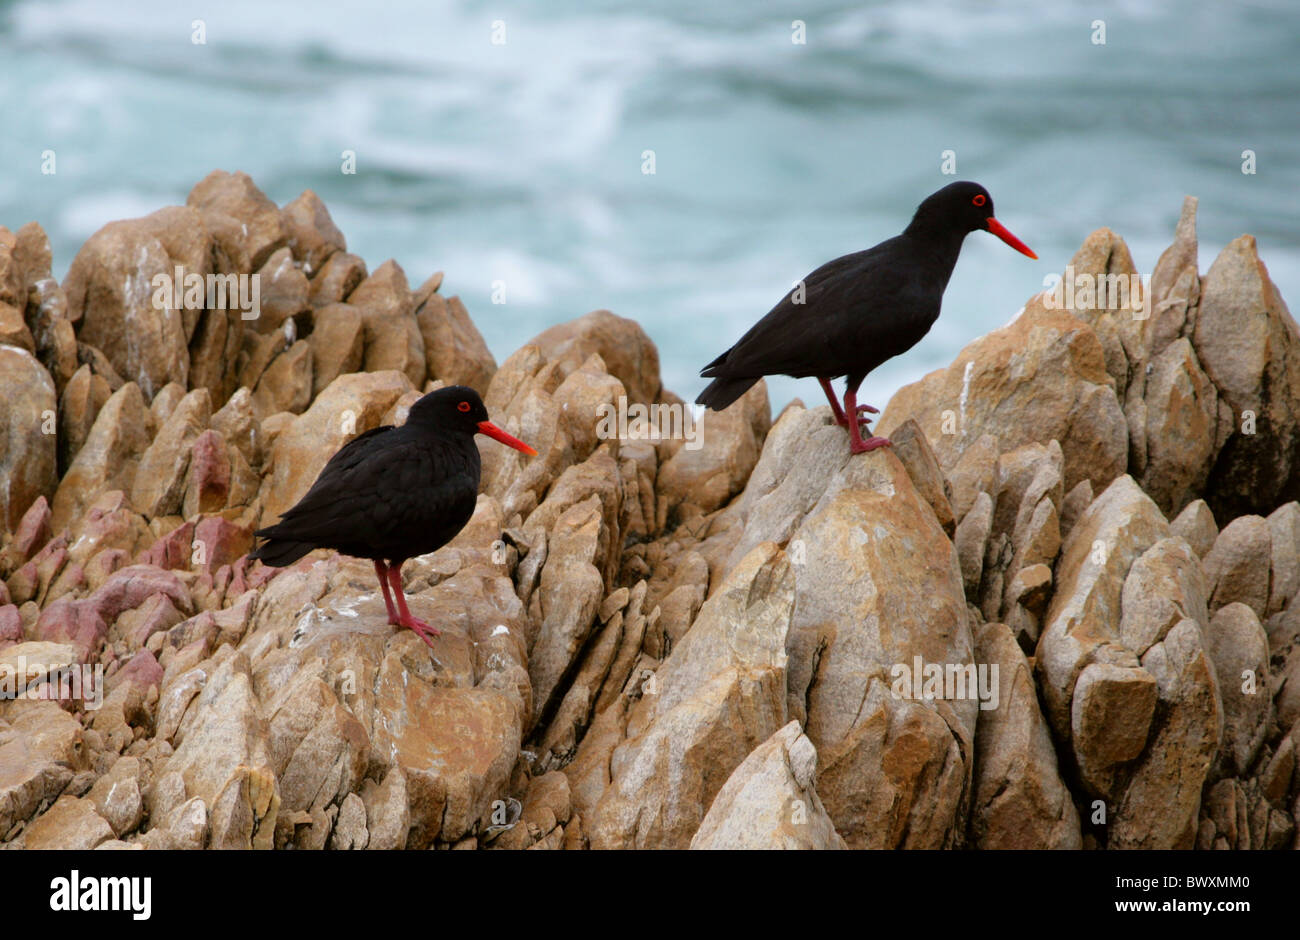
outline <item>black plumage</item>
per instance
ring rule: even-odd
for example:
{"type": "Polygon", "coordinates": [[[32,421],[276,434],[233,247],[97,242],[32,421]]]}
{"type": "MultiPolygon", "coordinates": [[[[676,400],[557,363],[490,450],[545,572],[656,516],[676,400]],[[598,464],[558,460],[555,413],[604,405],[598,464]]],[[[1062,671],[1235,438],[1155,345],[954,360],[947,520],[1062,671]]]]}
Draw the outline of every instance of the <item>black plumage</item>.
{"type": "Polygon", "coordinates": [[[860,439],[859,428],[870,420],[860,414],[877,409],[856,403],[856,391],[869,372],[918,343],[938,318],[943,295],[967,232],[986,229],[1029,257],[1037,257],[994,218],[992,200],[985,188],[973,182],[956,182],[927,197],[904,232],[867,250],[846,255],[822,265],[800,282],[731,348],[706,366],[700,375],[714,379],[697,398],[697,402],[719,411],[729,406],[765,375],[819,378],[838,422],[849,427],[851,448],[855,453],[890,444],[885,438],[860,439]],[[843,409],[832,392],[830,380],[841,377],[847,379],[843,409]],[[859,416],[850,423],[845,414],[859,416]]]}
{"type": "Polygon", "coordinates": [[[334,454],[306,494],[274,524],[254,533],[266,540],[249,555],[275,567],[290,564],[319,547],[374,561],[392,623],[413,628],[427,642],[440,631],[409,615],[400,581],[400,567],[406,559],[431,552],[450,541],[471,519],[476,503],[482,463],[473,435],[481,432],[528,454],[536,452],[491,423],[479,395],[467,387],[455,386],[434,391],[414,403],[404,426],[380,426],[355,437],[334,454]]]}

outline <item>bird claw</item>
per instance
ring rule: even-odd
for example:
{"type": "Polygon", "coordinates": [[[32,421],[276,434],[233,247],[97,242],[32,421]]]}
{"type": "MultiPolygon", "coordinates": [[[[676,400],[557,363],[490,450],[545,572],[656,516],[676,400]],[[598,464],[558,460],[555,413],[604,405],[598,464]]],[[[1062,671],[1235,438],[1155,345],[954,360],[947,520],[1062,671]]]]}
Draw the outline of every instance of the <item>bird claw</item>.
{"type": "Polygon", "coordinates": [[[851,442],[851,453],[856,454],[869,452],[882,447],[892,447],[893,443],[889,439],[881,437],[871,437],[865,440],[851,442]]]}
{"type": "Polygon", "coordinates": [[[441,636],[441,630],[413,616],[404,617],[400,616],[394,620],[390,620],[390,624],[411,629],[432,649],[433,645],[430,634],[434,637],[441,636]]]}
{"type": "MultiPolygon", "coordinates": [[[[859,414],[857,418],[858,424],[860,428],[869,429],[869,425],[873,418],[859,414]]],[[[849,423],[847,417],[843,418],[835,418],[836,422],[840,427],[849,428],[849,423]]],[[[859,411],[864,408],[870,408],[870,406],[860,406],[859,411]]],[[[871,408],[872,413],[877,409],[871,408]]]]}

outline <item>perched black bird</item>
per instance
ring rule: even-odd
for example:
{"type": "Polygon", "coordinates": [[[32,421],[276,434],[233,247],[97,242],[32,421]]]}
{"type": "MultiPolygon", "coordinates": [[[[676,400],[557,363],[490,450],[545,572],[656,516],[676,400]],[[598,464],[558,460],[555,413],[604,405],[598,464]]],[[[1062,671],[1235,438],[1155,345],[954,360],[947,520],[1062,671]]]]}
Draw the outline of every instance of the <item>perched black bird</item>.
{"type": "Polygon", "coordinates": [[[274,524],[254,533],[267,540],[249,555],[275,567],[289,565],[316,548],[331,548],[350,556],[372,559],[384,596],[391,624],[412,628],[428,645],[441,631],[409,614],[399,570],[406,559],[434,551],[452,539],[469,522],[475,508],[482,464],[473,436],[480,432],[532,457],[537,451],[491,423],[480,396],[469,387],[453,386],[427,393],[412,406],[406,423],[400,427],[383,426],[367,431],[347,443],[330,459],[308,492],[274,524]]]}
{"type": "Polygon", "coordinates": [[[939,316],[942,297],[967,232],[985,229],[1030,258],[1038,257],[994,218],[992,196],[977,182],[954,182],[923,200],[906,231],[869,249],[832,260],[807,276],[731,348],[705,367],[700,375],[714,379],[695,401],[718,411],[730,406],[764,375],[818,378],[839,424],[848,428],[852,453],[869,451],[892,443],[883,437],[861,438],[859,424],[870,425],[863,412],[878,413],[877,408],[856,403],[857,390],[866,375],[885,361],[908,350],[922,339],[939,316]],[[843,408],[835,397],[830,382],[841,375],[846,378],[843,408]]]}

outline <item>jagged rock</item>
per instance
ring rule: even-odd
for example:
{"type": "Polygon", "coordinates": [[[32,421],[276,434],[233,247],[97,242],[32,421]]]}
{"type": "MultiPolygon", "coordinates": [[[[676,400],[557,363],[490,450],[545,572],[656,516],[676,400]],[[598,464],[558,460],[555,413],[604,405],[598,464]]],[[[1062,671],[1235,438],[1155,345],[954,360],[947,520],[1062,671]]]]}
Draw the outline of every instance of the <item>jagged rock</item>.
{"type": "Polygon", "coordinates": [[[263,452],[260,427],[249,389],[241,388],[232,395],[223,406],[212,415],[210,426],[228,443],[239,450],[247,464],[255,469],[262,466],[263,452]]]}
{"type": "Polygon", "coordinates": [[[96,781],[86,797],[94,806],[99,815],[109,824],[114,835],[119,838],[136,829],[143,819],[144,809],[140,786],[140,761],[134,757],[123,757],[115,763],[110,771],[96,781]]]}
{"type": "MultiPolygon", "coordinates": [[[[621,449],[622,441],[615,433],[608,433],[599,416],[616,408],[625,389],[617,379],[609,375],[603,362],[598,356],[594,355],[566,377],[553,392],[553,400],[557,410],[557,429],[567,441],[575,464],[584,460],[607,440],[611,448],[621,449]]],[[[611,456],[617,456],[617,450],[611,450],[611,456]]]]}
{"type": "Polygon", "coordinates": [[[203,512],[217,512],[229,503],[235,506],[241,505],[256,492],[258,481],[246,464],[240,467],[241,476],[232,482],[232,463],[244,460],[238,448],[228,448],[220,434],[210,429],[199,434],[191,446],[181,513],[187,519],[203,512]]]}
{"type": "Polygon", "coordinates": [[[367,818],[365,804],[356,793],[349,793],[340,805],[338,818],[330,837],[330,848],[337,850],[361,850],[367,847],[369,840],[369,833],[366,827],[367,818]]]}
{"type": "Polygon", "coordinates": [[[179,307],[173,304],[184,299],[184,279],[192,274],[202,277],[210,273],[207,231],[194,210],[171,206],[143,218],[109,223],[87,240],[71,264],[63,285],[68,300],[69,320],[81,323],[77,340],[101,350],[122,378],[136,383],[147,400],[171,380],[186,384],[190,375],[189,341],[202,307],[194,308],[186,301],[179,307]],[[176,283],[176,267],[181,267],[182,282],[176,283]]]}
{"type": "Polygon", "coordinates": [[[562,679],[591,631],[597,608],[604,593],[604,581],[601,571],[595,566],[602,515],[599,498],[593,496],[588,500],[573,506],[557,519],[548,538],[548,560],[542,571],[537,595],[544,618],[530,652],[529,667],[536,710],[540,713],[547,709],[562,679]]]}
{"type": "Polygon", "coordinates": [[[346,239],[334,223],[325,205],[313,190],[308,189],[281,209],[281,218],[288,237],[288,244],[294,259],[302,264],[303,270],[308,276],[314,275],[334,253],[346,251],[346,239]]]}
{"type": "Polygon", "coordinates": [[[1174,242],[1162,253],[1152,274],[1149,295],[1151,322],[1149,334],[1149,352],[1152,357],[1156,356],[1178,336],[1188,336],[1193,327],[1200,296],[1200,280],[1198,272],[1198,249],[1196,231],[1196,217],[1197,199],[1188,195],[1184,201],[1176,228],[1174,242]]]}
{"type": "Polygon", "coordinates": [[[660,668],[627,718],[627,741],[615,748],[609,762],[610,781],[590,814],[581,814],[593,848],[687,847],[717,793],[748,754],[786,723],[786,634],[793,606],[793,575],[783,551],[768,542],[753,549],[703,607],[695,624],[660,668]]]}
{"type": "Polygon", "coordinates": [[[241,358],[239,354],[248,331],[243,312],[232,305],[204,310],[191,342],[189,386],[207,388],[214,402],[225,402],[239,386],[238,379],[241,358]]]}
{"type": "Polygon", "coordinates": [[[1140,657],[1166,636],[1169,630],[1182,620],[1191,619],[1208,628],[1206,583],[1191,547],[1184,539],[1172,536],[1157,541],[1134,561],[1124,582],[1121,597],[1121,615],[1117,628],[1121,642],[1140,657]]]}
{"type": "Polygon", "coordinates": [[[201,388],[188,393],[161,425],[152,442],[141,456],[134,478],[131,494],[132,504],[148,518],[177,514],[181,509],[193,445],[211,419],[211,400],[207,389],[201,388]]]}
{"type": "Polygon", "coordinates": [[[114,833],[108,822],[98,815],[92,801],[65,794],[59,798],[51,808],[31,823],[24,835],[25,848],[35,850],[89,850],[114,837],[114,833]]]}
{"type": "Polygon", "coordinates": [[[309,296],[310,286],[307,276],[295,265],[289,247],[284,247],[274,252],[256,274],[260,279],[259,294],[259,308],[257,317],[248,322],[259,333],[271,333],[283,328],[286,321],[310,310],[309,296]]]}
{"type": "Polygon", "coordinates": [[[1158,697],[1156,680],[1143,669],[1105,663],[1091,663],[1082,670],[1075,685],[1072,707],[1071,737],[1080,775],[1090,792],[1101,796],[1109,795],[1116,785],[1113,777],[1116,766],[1140,757],[1149,737],[1158,697]]]}
{"type": "Polygon", "coordinates": [[[379,267],[347,296],[347,302],[361,313],[365,331],[364,367],[367,372],[393,370],[405,373],[413,388],[423,388],[426,375],[425,348],[419,325],[414,316],[414,307],[407,279],[400,265],[391,259],[379,267]]]}
{"type": "Polygon", "coordinates": [[[26,299],[26,287],[23,267],[18,250],[18,237],[6,227],[0,226],[0,302],[18,309],[20,314],[26,299]]]}
{"type": "Polygon", "coordinates": [[[955,529],[954,546],[957,551],[967,598],[973,602],[979,595],[986,548],[992,525],[993,502],[988,493],[980,491],[974,503],[955,529]]]}
{"type": "Polygon", "coordinates": [[[139,386],[129,381],[113,395],[99,412],[85,442],[60,482],[52,501],[53,525],[56,530],[69,526],[101,494],[109,490],[131,491],[139,461],[151,442],[148,413],[139,386]]]}
{"type": "Polygon", "coordinates": [[[1055,751],[1046,722],[1040,713],[1031,668],[1007,626],[995,623],[982,626],[976,635],[976,660],[998,669],[998,699],[993,708],[980,710],[976,729],[972,800],[970,814],[970,836],[974,847],[992,849],[1076,849],[1081,847],[1080,821],[1069,792],[1059,774],[1055,751]]]}
{"type": "Polygon", "coordinates": [[[1204,559],[1213,546],[1219,533],[1213,514],[1204,500],[1198,499],[1188,504],[1170,523],[1171,533],[1185,539],[1199,558],[1204,559]]]}
{"type": "Polygon", "coordinates": [[[959,805],[968,773],[977,706],[973,698],[922,703],[894,693],[895,666],[911,671],[918,656],[926,663],[971,664],[973,650],[958,555],[900,462],[884,449],[866,457],[848,454],[842,429],[830,422],[829,410],[790,408],[775,425],[736,510],[740,534],[730,557],[742,556],[760,539],[786,544],[795,576],[795,611],[790,630],[790,713],[801,720],[822,761],[818,791],[841,836],[850,847],[951,845],[959,837],[959,805]]]}
{"type": "Polygon", "coordinates": [[[1204,277],[1192,342],[1201,365],[1233,412],[1233,432],[1222,449],[1211,474],[1206,497],[1217,519],[1230,519],[1245,513],[1267,511],[1300,495],[1300,411],[1300,331],[1259,258],[1254,237],[1245,234],[1227,245],[1204,277]]]}
{"type": "Polygon", "coordinates": [[[345,251],[338,251],[330,256],[312,277],[310,299],[312,306],[317,308],[342,301],[367,278],[367,268],[363,259],[345,251]]]}
{"type": "Polygon", "coordinates": [[[356,372],[361,369],[365,347],[365,329],[361,312],[347,303],[333,303],[317,309],[314,314],[314,328],[309,340],[312,352],[313,371],[312,398],[316,397],[340,375],[356,372]]]}
{"type": "Polygon", "coordinates": [[[71,531],[72,539],[68,554],[69,560],[88,565],[98,556],[114,550],[121,550],[128,556],[132,556],[149,545],[154,536],[143,517],[132,509],[122,490],[107,490],[95,499],[75,523],[71,531]]]}
{"type": "Polygon", "coordinates": [[[49,541],[52,534],[50,521],[51,515],[47,499],[42,496],[34,500],[13,530],[11,538],[0,553],[0,576],[6,576],[26,562],[42,547],[49,541]]]}
{"type": "Polygon", "coordinates": [[[377,784],[372,780],[366,780],[362,793],[362,799],[366,809],[368,841],[366,847],[371,850],[388,850],[406,848],[410,819],[404,775],[400,769],[395,767],[384,776],[381,783],[377,784]]]}
{"type": "Polygon", "coordinates": [[[917,490],[932,508],[940,525],[950,537],[954,537],[956,520],[947,492],[947,487],[938,459],[921,430],[914,420],[908,419],[891,435],[893,453],[903,464],[917,490]]]}
{"type": "Polygon", "coordinates": [[[93,373],[89,365],[82,365],[67,383],[59,402],[58,417],[58,468],[65,473],[88,436],[99,412],[113,393],[107,382],[101,375],[93,373]]]}
{"type": "Polygon", "coordinates": [[[159,391],[149,405],[149,409],[153,426],[160,429],[171,416],[186,394],[186,390],[177,383],[171,382],[159,391]]]}
{"type": "MultiPolygon", "coordinates": [[[[270,764],[266,723],[259,713],[259,703],[252,687],[248,658],[241,653],[234,653],[213,666],[201,691],[192,699],[173,736],[178,745],[164,766],[165,772],[180,774],[188,797],[201,799],[209,809],[210,845],[215,848],[271,848],[280,804],[279,785],[270,764]]],[[[158,815],[156,806],[150,806],[150,817],[158,815]]],[[[161,691],[164,697],[168,694],[169,684],[161,691]]]]}
{"type": "Polygon", "coordinates": [[[312,346],[307,340],[297,340],[287,350],[273,359],[257,381],[253,394],[254,407],[265,415],[281,412],[302,413],[311,402],[313,387],[312,346]]]}
{"type": "Polygon", "coordinates": [[[35,357],[36,351],[36,345],[35,340],[24,319],[22,310],[0,300],[0,345],[22,349],[35,357]]]}
{"type": "Polygon", "coordinates": [[[815,749],[796,721],[791,721],[751,753],[730,776],[717,795],[690,844],[691,849],[845,849],[845,844],[837,833],[814,788],[817,755],[815,749]]]}
{"type": "Polygon", "coordinates": [[[1195,590],[1197,563],[1185,541],[1169,538],[1169,527],[1159,510],[1128,475],[1109,485],[1076,522],[1057,565],[1057,588],[1045,618],[1035,662],[1049,721],[1058,740],[1065,743],[1087,789],[1114,808],[1108,844],[1113,847],[1187,847],[1194,841],[1201,788],[1220,740],[1222,713],[1216,679],[1203,636],[1209,617],[1195,590]],[[1126,645],[1125,636],[1140,647],[1151,639],[1153,645],[1140,652],[1126,645]],[[1183,612],[1187,617],[1168,625],[1183,612]]]}
{"type": "Polygon", "coordinates": [[[1300,503],[1293,501],[1278,508],[1266,519],[1269,525],[1272,557],[1271,564],[1270,594],[1266,613],[1271,616],[1290,606],[1300,597],[1300,503]]]}
{"type": "Polygon", "coordinates": [[[921,425],[945,468],[956,466],[966,449],[987,433],[994,435],[1002,452],[1035,442],[1059,441],[1065,458],[1065,489],[1070,489],[1086,477],[1100,490],[1126,470],[1128,447],[1127,425],[1099,337],[1089,326],[1065,311],[1044,309],[1041,297],[1035,297],[1012,323],[969,344],[948,367],[900,389],[880,417],[876,433],[887,436],[910,416],[921,425]]]}
{"type": "Polygon", "coordinates": [[[441,275],[435,275],[416,293],[426,298],[416,306],[416,318],[423,341],[428,376],[451,385],[464,385],[474,389],[484,396],[498,365],[458,296],[447,299],[428,286],[436,278],[441,282],[441,275]]]}
{"type": "MultiPolygon", "coordinates": [[[[86,244],[62,288],[50,276],[49,240],[36,224],[0,238],[0,355],[20,356],[56,426],[33,446],[54,453],[49,486],[8,507],[0,560],[0,669],[24,655],[38,678],[61,684],[58,666],[105,665],[104,703],[0,701],[0,838],[27,847],[561,848],[664,847],[1283,847],[1295,838],[1295,728],[1300,719],[1300,502],[1281,505],[1300,465],[1300,339],[1247,239],[1232,244],[1203,281],[1197,275],[1193,199],[1144,296],[1125,243],[1108,229],[1092,233],[1070,263],[1097,288],[1063,305],[1040,293],[1010,325],[970,344],[952,365],[901,391],[878,426],[896,447],[851,457],[827,409],[791,403],[773,426],[762,382],[738,406],[658,438],[619,431],[635,405],[690,412],[661,382],[656,348],[637,324],[602,310],[545,331],[498,366],[459,300],[441,296],[441,271],[413,292],[393,261],[368,276],[313,192],[277,210],[245,176],[215,173],[196,187],[189,204],[105,228],[86,244]],[[318,551],[286,570],[248,563],[252,534],[298,499],[341,444],[379,423],[401,423],[421,392],[453,381],[481,389],[493,421],[540,450],[530,459],[483,438],[482,492],[471,521],[448,546],[403,566],[412,612],[443,630],[432,649],[389,622],[369,562],[318,551]],[[155,307],[151,273],[259,276],[261,315],[171,298],[155,307]]],[[[0,463],[20,461],[0,427],[0,463]]]]}
{"type": "MultiPolygon", "coordinates": [[[[338,702],[324,669],[305,668],[296,673],[265,705],[268,756],[271,768],[279,782],[282,812],[287,815],[341,803],[359,787],[369,762],[370,741],[361,723],[338,702]]],[[[359,817],[364,822],[363,808],[359,817]]]]}
{"type": "Polygon", "coordinates": [[[614,407],[622,390],[621,383],[606,372],[601,357],[593,355],[566,372],[570,362],[547,362],[536,346],[525,346],[509,358],[493,376],[485,403],[496,424],[530,443],[540,454],[532,459],[490,441],[481,443],[482,471],[480,490],[497,498],[507,519],[517,513],[526,517],[545,499],[549,488],[572,466],[582,463],[598,445],[611,448],[611,458],[622,444],[615,438],[602,442],[600,424],[582,419],[584,412],[595,418],[604,409],[614,407]]]}
{"type": "Polygon", "coordinates": [[[1064,547],[1057,568],[1057,587],[1045,620],[1043,635],[1037,648],[1036,669],[1043,688],[1047,716],[1059,738],[1069,738],[1070,702],[1078,675],[1089,661],[1110,662],[1114,665],[1136,667],[1136,655],[1122,646],[1117,633],[1121,614],[1120,601],[1124,581],[1136,558],[1167,534],[1167,524],[1155,506],[1130,477],[1120,477],[1097,497],[1077,523],[1064,547]],[[1112,656],[1098,660],[1098,653],[1114,648],[1112,656]]]}
{"type": "Polygon", "coordinates": [[[37,497],[53,498],[58,481],[55,386],[48,373],[29,352],[10,346],[0,345],[0,374],[4,375],[6,402],[5,417],[0,427],[0,519],[6,529],[13,529],[37,497]]]}
{"type": "Polygon", "coordinates": [[[247,274],[260,270],[274,252],[287,244],[288,235],[278,207],[257,187],[246,173],[215,170],[191,189],[186,205],[197,209],[203,224],[227,258],[231,270],[247,274]]]}
{"type": "Polygon", "coordinates": [[[40,805],[53,801],[60,794],[75,774],[87,769],[89,756],[80,723],[53,701],[17,701],[10,704],[0,716],[0,839],[9,838],[16,825],[30,818],[40,805]]]}
{"type": "Polygon", "coordinates": [[[1207,654],[1202,626],[1191,619],[1180,622],[1157,644],[1142,657],[1142,668],[1157,680],[1162,718],[1154,727],[1146,750],[1133,767],[1131,778],[1114,814],[1108,847],[1119,849],[1148,848],[1190,848],[1194,843],[1202,788],[1221,739],[1223,712],[1213,665],[1207,654]]]}
{"type": "MultiPolygon", "coordinates": [[[[1068,264],[1073,273],[1075,290],[1059,289],[1050,295],[1057,308],[1066,310],[1093,328],[1104,350],[1107,370],[1115,382],[1115,389],[1121,405],[1141,391],[1143,365],[1147,352],[1150,307],[1127,246],[1123,239],[1107,228],[1100,228],[1089,235],[1068,264]]],[[[1047,301],[1049,293],[1045,292],[1034,300],[1047,301]]]]}
{"type": "Polygon", "coordinates": [[[1237,601],[1219,608],[1211,621],[1207,635],[1210,654],[1218,676],[1224,714],[1223,737],[1217,767],[1225,775],[1246,775],[1269,730],[1271,708],[1268,640],[1259,619],[1251,608],[1237,601]]]}
{"type": "Polygon", "coordinates": [[[29,287],[26,320],[31,330],[38,358],[50,373],[60,394],[80,364],[75,329],[67,316],[68,306],[66,293],[57,281],[47,275],[29,287]]]}
{"type": "Polygon", "coordinates": [[[1234,601],[1246,603],[1262,621],[1266,616],[1269,598],[1272,548],[1270,528],[1266,519],[1259,516],[1242,516],[1234,520],[1220,532],[1211,549],[1203,558],[1211,613],[1234,601]]]}
{"type": "Polygon", "coordinates": [[[770,412],[765,383],[760,381],[747,392],[736,405],[720,412],[706,412],[698,418],[692,417],[689,407],[679,405],[684,422],[683,440],[673,441],[676,450],[660,466],[656,483],[657,504],[665,518],[682,503],[690,503],[703,512],[710,512],[722,506],[742,490],[757,460],[770,424],[770,412]]]}
{"type": "Polygon", "coordinates": [[[1142,439],[1145,445],[1141,483],[1167,516],[1173,517],[1204,490],[1214,462],[1232,429],[1232,415],[1226,405],[1220,401],[1216,386],[1201,369],[1189,341],[1180,337],[1165,347],[1147,366],[1145,382],[1145,403],[1146,425],[1142,439]]]}
{"type": "Polygon", "coordinates": [[[952,507],[957,518],[962,518],[968,513],[981,492],[993,496],[1000,448],[997,438],[990,434],[982,434],[972,444],[965,448],[958,459],[947,471],[947,480],[952,492],[952,507]]]}
{"type": "Polygon", "coordinates": [[[570,371],[596,353],[608,367],[610,374],[618,378],[627,391],[629,401],[649,404],[660,400],[660,372],[657,348],[640,326],[634,321],[617,316],[607,310],[597,310],[577,319],[552,327],[530,340],[527,345],[536,347],[547,361],[566,363],[570,371]]]}

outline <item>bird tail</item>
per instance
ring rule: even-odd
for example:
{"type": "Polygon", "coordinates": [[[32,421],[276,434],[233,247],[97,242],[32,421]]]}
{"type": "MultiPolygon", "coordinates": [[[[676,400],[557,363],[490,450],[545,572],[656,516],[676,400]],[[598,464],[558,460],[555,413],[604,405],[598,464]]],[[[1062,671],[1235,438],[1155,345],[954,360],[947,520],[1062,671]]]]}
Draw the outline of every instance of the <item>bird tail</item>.
{"type": "Polygon", "coordinates": [[[265,564],[275,567],[282,567],[292,564],[310,552],[317,546],[309,542],[278,538],[270,534],[270,529],[263,529],[254,534],[267,538],[264,542],[249,554],[249,559],[261,559],[265,564]]]}
{"type": "Polygon", "coordinates": [[[729,406],[745,394],[758,381],[758,377],[745,377],[739,378],[717,377],[700,393],[695,402],[706,406],[716,411],[721,411],[729,406]]]}

